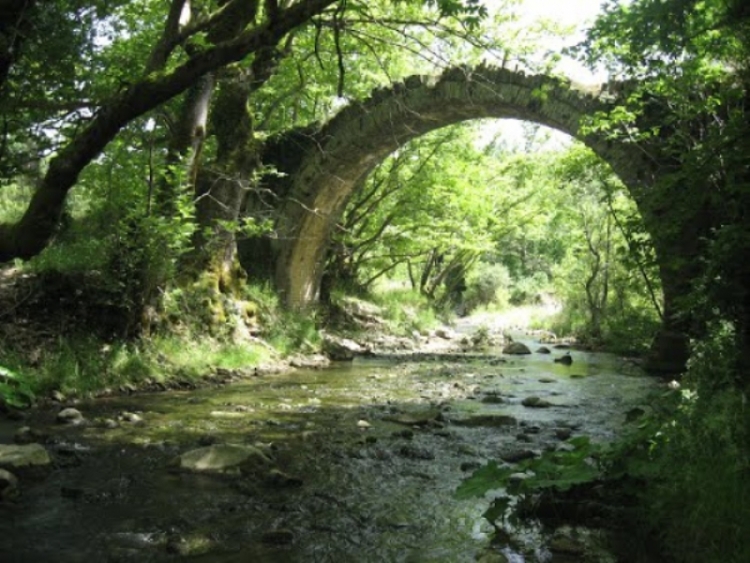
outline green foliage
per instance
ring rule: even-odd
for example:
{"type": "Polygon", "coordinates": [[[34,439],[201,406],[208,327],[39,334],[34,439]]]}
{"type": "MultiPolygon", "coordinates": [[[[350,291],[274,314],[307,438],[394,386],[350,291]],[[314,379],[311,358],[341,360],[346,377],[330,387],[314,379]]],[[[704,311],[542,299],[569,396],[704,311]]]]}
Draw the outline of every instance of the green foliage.
{"type": "Polygon", "coordinates": [[[284,356],[299,352],[316,352],[320,350],[322,340],[319,330],[319,323],[317,312],[313,310],[299,311],[288,310],[283,307],[278,296],[268,284],[248,284],[246,291],[247,298],[257,305],[261,329],[260,335],[273,346],[275,350],[284,356]]]}
{"type": "Polygon", "coordinates": [[[39,364],[31,368],[22,356],[6,350],[4,356],[12,369],[0,366],[0,397],[11,406],[25,406],[32,402],[35,396],[45,396],[52,390],[59,390],[66,394],[81,396],[107,388],[115,388],[128,383],[139,385],[150,381],[167,382],[175,378],[199,379],[218,367],[233,369],[254,366],[268,359],[270,352],[262,347],[246,343],[236,344],[204,336],[199,339],[178,335],[158,336],[146,341],[125,343],[121,342],[107,343],[95,337],[68,335],[59,339],[55,346],[46,346],[39,364]]]}
{"type": "MultiPolygon", "coordinates": [[[[626,524],[632,537],[657,538],[672,560],[685,563],[712,561],[743,562],[750,554],[750,418],[744,394],[733,388],[737,377],[733,329],[730,325],[713,325],[708,339],[696,344],[682,387],[652,398],[652,413],[633,418],[625,435],[611,445],[594,444],[585,437],[575,437],[566,442],[573,447],[568,451],[545,452],[541,457],[523,461],[511,467],[489,462],[461,484],[456,493],[459,498],[482,497],[490,491],[504,489],[505,494],[493,500],[485,515],[490,522],[532,515],[541,498],[564,498],[567,491],[583,486],[583,501],[589,484],[597,483],[596,490],[608,492],[604,498],[614,499],[613,509],[628,509],[626,524]],[[518,473],[525,473],[525,479],[516,478],[518,473]]],[[[602,502],[601,493],[596,493],[595,502],[602,502]]]]}
{"type": "Polygon", "coordinates": [[[467,288],[463,298],[464,309],[468,312],[480,307],[495,307],[501,309],[509,303],[509,288],[511,284],[510,272],[503,264],[491,264],[479,261],[469,273],[466,280],[467,288]]]}
{"type": "Polygon", "coordinates": [[[14,407],[22,408],[27,406],[34,400],[34,393],[29,383],[26,378],[6,367],[0,365],[0,404],[5,404],[14,407]]]}
{"type": "Polygon", "coordinates": [[[653,531],[659,534],[668,551],[686,563],[709,561],[739,562],[748,560],[750,553],[750,414],[747,408],[745,394],[733,387],[737,378],[733,329],[727,325],[712,326],[709,339],[696,344],[684,382],[676,412],[663,424],[658,433],[658,445],[652,453],[657,470],[644,494],[644,512],[653,531]]]}
{"type": "Polygon", "coordinates": [[[598,460],[602,456],[603,447],[590,442],[587,436],[581,436],[568,439],[567,444],[573,447],[569,450],[544,452],[541,457],[524,460],[513,466],[499,466],[494,460],[477,470],[459,486],[456,492],[456,498],[482,497],[491,490],[504,489],[507,494],[500,496],[492,501],[484,516],[493,525],[497,519],[508,520],[515,524],[519,523],[518,513],[520,509],[534,504],[536,496],[542,493],[555,493],[566,492],[575,486],[596,481],[603,477],[602,466],[598,460]]]}
{"type": "Polygon", "coordinates": [[[372,296],[376,304],[382,308],[384,317],[389,324],[389,328],[393,333],[403,335],[411,335],[413,331],[425,331],[439,324],[436,312],[433,306],[425,296],[412,289],[401,287],[386,286],[375,291],[372,296]]]}
{"type": "MultiPolygon", "coordinates": [[[[671,219],[652,226],[653,234],[662,240],[661,260],[667,269],[675,269],[671,277],[690,278],[693,294],[678,305],[695,326],[721,318],[745,327],[750,326],[750,311],[747,284],[750,274],[747,260],[736,260],[750,248],[747,217],[750,206],[750,183],[747,170],[748,138],[747,102],[750,83],[750,11],[743,0],[637,0],[626,6],[610,1],[577,53],[591,65],[605,65],[613,76],[627,80],[625,102],[610,113],[595,117],[590,126],[613,137],[639,143],[645,153],[671,171],[654,188],[663,200],[657,205],[669,205],[671,219]],[[692,239],[687,265],[671,257],[670,247],[678,248],[692,239]]],[[[687,280],[677,280],[677,284],[688,285],[687,280]]]]}
{"type": "Polygon", "coordinates": [[[269,358],[269,351],[259,346],[246,343],[233,343],[204,337],[199,340],[187,339],[176,336],[155,337],[145,352],[149,359],[159,357],[163,360],[162,364],[166,377],[157,375],[158,372],[151,371],[152,376],[168,379],[169,375],[196,379],[218,368],[235,369],[256,366],[269,358]]]}

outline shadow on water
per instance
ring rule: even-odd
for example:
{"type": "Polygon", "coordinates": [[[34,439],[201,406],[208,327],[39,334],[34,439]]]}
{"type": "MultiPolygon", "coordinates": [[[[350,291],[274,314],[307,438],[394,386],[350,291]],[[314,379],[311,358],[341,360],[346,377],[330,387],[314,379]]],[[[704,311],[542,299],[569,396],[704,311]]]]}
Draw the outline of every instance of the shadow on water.
{"type": "MultiPolygon", "coordinates": [[[[121,411],[139,411],[144,423],[107,429],[97,427],[63,428],[51,424],[54,413],[37,413],[34,425],[50,433],[48,444],[59,465],[45,480],[26,486],[18,504],[0,506],[0,561],[17,563],[52,561],[63,563],[83,561],[142,562],[178,561],[192,553],[191,560],[202,562],[348,562],[470,562],[489,545],[489,528],[481,516],[488,501],[457,501],[451,495],[468,471],[506,451],[521,447],[538,451],[559,446],[556,430],[563,426],[604,441],[614,437],[624,422],[626,410],[643,401],[655,382],[638,374],[622,375],[622,365],[612,356],[574,352],[573,366],[563,366],[542,355],[508,358],[500,364],[494,356],[424,362],[364,360],[320,370],[305,370],[253,379],[226,387],[104,399],[78,405],[88,419],[113,418],[121,411]],[[198,475],[172,472],[169,464],[179,454],[204,444],[225,443],[262,444],[271,451],[276,466],[293,479],[285,485],[262,478],[198,475]],[[526,408],[521,401],[535,395],[551,403],[549,408],[526,408]],[[519,444],[518,435],[532,427],[528,443],[519,444]]],[[[6,426],[0,435],[11,436],[6,426]]]]}

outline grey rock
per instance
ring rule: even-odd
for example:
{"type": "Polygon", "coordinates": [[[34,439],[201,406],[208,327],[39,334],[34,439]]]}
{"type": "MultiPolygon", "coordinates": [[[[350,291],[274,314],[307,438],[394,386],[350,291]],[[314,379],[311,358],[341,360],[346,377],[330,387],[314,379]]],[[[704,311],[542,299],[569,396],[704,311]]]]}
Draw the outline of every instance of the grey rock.
{"type": "Polygon", "coordinates": [[[269,456],[257,447],[237,444],[216,444],[186,452],[177,458],[174,462],[177,468],[188,471],[225,474],[243,474],[256,473],[260,470],[268,468],[272,462],[269,456]]]}
{"type": "Polygon", "coordinates": [[[37,467],[48,467],[51,463],[51,459],[46,449],[40,444],[13,445],[7,444],[0,444],[0,467],[11,471],[20,470],[37,467]]]}
{"type": "Polygon", "coordinates": [[[531,396],[522,400],[522,405],[529,408],[547,408],[553,405],[549,402],[536,396],[531,396]]]}
{"type": "Polygon", "coordinates": [[[536,453],[530,450],[515,450],[503,453],[502,453],[499,458],[508,463],[516,463],[527,459],[531,459],[538,456],[536,453]]]}
{"type": "Polygon", "coordinates": [[[67,408],[63,409],[57,414],[56,419],[58,423],[75,425],[80,424],[85,420],[81,412],[77,409],[72,407],[67,408]]]}
{"type": "Polygon", "coordinates": [[[520,342],[512,342],[507,345],[502,350],[504,354],[513,355],[526,355],[531,354],[531,350],[524,344],[520,342]]]}
{"type": "Polygon", "coordinates": [[[18,478],[12,473],[4,469],[0,469],[0,500],[10,498],[17,491],[18,485],[18,478]]]}

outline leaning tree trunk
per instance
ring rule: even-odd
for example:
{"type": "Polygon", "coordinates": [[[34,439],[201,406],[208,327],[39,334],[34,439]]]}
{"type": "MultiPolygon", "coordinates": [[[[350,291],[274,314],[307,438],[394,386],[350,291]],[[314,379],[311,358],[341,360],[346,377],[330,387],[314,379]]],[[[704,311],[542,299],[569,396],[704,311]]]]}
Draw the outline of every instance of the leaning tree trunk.
{"type": "Polygon", "coordinates": [[[193,240],[193,249],[186,257],[184,264],[186,274],[192,278],[205,273],[213,274],[224,287],[231,283],[231,278],[238,274],[236,230],[242,208],[250,187],[250,180],[258,164],[257,154],[258,150],[254,139],[252,118],[246,105],[252,85],[246,76],[241,75],[222,82],[220,91],[214,105],[212,117],[212,131],[216,134],[217,146],[216,158],[210,167],[204,168],[196,184],[196,219],[197,227],[193,240]]]}
{"type": "Polygon", "coordinates": [[[0,224],[0,263],[17,258],[25,259],[35,256],[49,244],[57,228],[68,193],[76,183],[82,170],[99,155],[120,130],[135,119],[188,89],[202,76],[276,44],[287,34],[334,4],[337,0],[304,0],[281,10],[275,17],[242,32],[233,39],[204,49],[173,69],[158,73],[151,73],[111,97],[108,102],[102,105],[87,127],[77,135],[52,158],[47,171],[21,219],[17,223],[0,224]]]}

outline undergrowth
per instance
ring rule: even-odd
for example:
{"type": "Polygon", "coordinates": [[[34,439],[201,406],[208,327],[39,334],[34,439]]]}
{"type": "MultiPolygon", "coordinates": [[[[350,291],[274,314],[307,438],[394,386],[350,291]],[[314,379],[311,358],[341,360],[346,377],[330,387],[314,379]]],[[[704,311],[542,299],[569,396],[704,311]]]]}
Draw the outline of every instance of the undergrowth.
{"type": "Polygon", "coordinates": [[[650,414],[637,408],[629,413],[632,423],[621,439],[613,444],[594,444],[584,435],[569,440],[565,450],[544,453],[541,457],[510,466],[493,461],[480,468],[459,487],[456,494],[461,498],[483,496],[495,489],[503,492],[491,502],[484,516],[493,524],[518,524],[528,517],[543,518],[552,514],[566,518],[582,517],[590,524],[625,527],[631,537],[646,538],[659,546],[659,560],[683,563],[737,563],[750,561],[750,412],[746,406],[746,395],[737,387],[731,327],[723,326],[714,327],[709,338],[695,345],[687,373],[680,388],[667,391],[655,399],[650,414]],[[588,503],[597,509],[592,512],[582,509],[588,503]],[[611,521],[599,521],[605,514],[611,521]]]}

